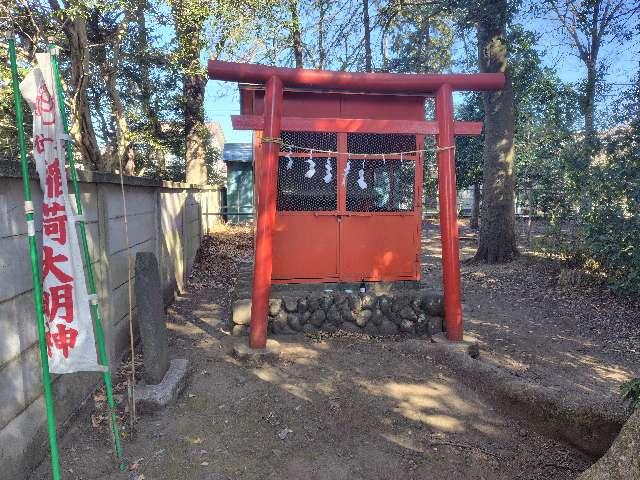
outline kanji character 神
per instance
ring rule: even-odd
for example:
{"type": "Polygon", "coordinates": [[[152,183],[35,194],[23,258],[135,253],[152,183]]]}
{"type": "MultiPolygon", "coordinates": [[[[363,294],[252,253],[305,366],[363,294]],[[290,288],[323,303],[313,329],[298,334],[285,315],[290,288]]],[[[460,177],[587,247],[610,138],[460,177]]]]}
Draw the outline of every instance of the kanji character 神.
{"type": "Polygon", "coordinates": [[[56,217],[44,218],[43,221],[43,230],[44,234],[61,245],[63,245],[66,243],[67,231],[67,219],[66,215],[61,215],[56,217]]]}
{"type": "Polygon", "coordinates": [[[62,181],[59,162],[58,158],[54,158],[54,160],[51,164],[47,165],[46,188],[46,194],[48,198],[54,198],[63,195],[62,186],[62,181]]]}
{"type": "Polygon", "coordinates": [[[43,246],[43,281],[50,272],[56,277],[56,279],[62,283],[69,283],[73,281],[73,277],[67,274],[56,265],[56,263],[68,262],[68,257],[62,254],[54,255],[53,247],[47,246],[43,246]]]}
{"type": "Polygon", "coordinates": [[[49,321],[53,321],[58,313],[59,309],[64,309],[64,315],[60,315],[60,318],[64,319],[67,323],[71,323],[74,319],[73,288],[73,284],[62,284],[64,285],[53,286],[43,292],[43,306],[45,314],[49,321]]]}
{"type": "Polygon", "coordinates": [[[77,340],[78,332],[77,330],[66,326],[64,323],[56,324],[57,329],[57,333],[53,333],[52,330],[46,333],[46,339],[48,354],[50,358],[52,355],[52,348],[62,351],[63,357],[68,358],[69,354],[69,350],[74,348],[77,340]]]}

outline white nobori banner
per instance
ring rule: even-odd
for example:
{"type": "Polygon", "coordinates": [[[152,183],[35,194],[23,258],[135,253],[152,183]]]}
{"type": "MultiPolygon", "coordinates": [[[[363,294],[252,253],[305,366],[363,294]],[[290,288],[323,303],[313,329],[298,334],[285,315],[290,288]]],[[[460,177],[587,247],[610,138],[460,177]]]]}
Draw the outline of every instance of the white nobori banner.
{"type": "Polygon", "coordinates": [[[42,266],[43,307],[45,312],[46,330],[46,342],[48,351],[50,372],[60,374],[81,371],[99,371],[104,369],[97,361],[92,318],[77,234],[75,212],[69,199],[65,159],[64,131],[58,107],[50,53],[36,54],[38,66],[32,70],[20,84],[20,90],[33,112],[33,154],[43,193],[42,216],[43,221],[42,266]]]}

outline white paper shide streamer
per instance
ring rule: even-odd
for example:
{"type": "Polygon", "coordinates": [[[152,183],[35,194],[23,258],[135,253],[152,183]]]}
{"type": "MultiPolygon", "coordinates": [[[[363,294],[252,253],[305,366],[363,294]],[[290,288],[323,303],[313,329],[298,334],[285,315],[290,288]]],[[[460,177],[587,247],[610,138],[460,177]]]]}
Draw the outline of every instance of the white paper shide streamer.
{"type": "Polygon", "coordinates": [[[59,374],[83,371],[100,371],[104,368],[97,363],[93,326],[83,267],[75,225],[75,211],[69,199],[65,160],[64,132],[56,98],[56,90],[49,53],[40,53],[36,55],[38,66],[29,73],[19,87],[33,113],[33,153],[43,193],[42,216],[43,220],[42,263],[43,301],[46,323],[46,339],[50,372],[59,374]]]}
{"type": "Polygon", "coordinates": [[[325,164],[325,175],[323,179],[325,183],[330,183],[332,178],[332,168],[331,163],[329,158],[327,158],[325,164]]]}
{"type": "Polygon", "coordinates": [[[286,166],[287,170],[291,170],[292,167],[294,162],[292,156],[292,150],[289,146],[288,152],[286,156],[287,160],[287,162],[286,166]]]}
{"type": "Polygon", "coordinates": [[[315,166],[316,165],[314,160],[313,159],[313,151],[312,149],[309,153],[309,158],[305,161],[307,162],[309,167],[305,175],[306,178],[312,178],[315,174],[316,173],[315,166]]]}
{"type": "Polygon", "coordinates": [[[367,188],[367,183],[364,178],[364,165],[365,161],[363,158],[361,167],[358,173],[358,178],[357,182],[360,188],[363,190],[367,188]]]}

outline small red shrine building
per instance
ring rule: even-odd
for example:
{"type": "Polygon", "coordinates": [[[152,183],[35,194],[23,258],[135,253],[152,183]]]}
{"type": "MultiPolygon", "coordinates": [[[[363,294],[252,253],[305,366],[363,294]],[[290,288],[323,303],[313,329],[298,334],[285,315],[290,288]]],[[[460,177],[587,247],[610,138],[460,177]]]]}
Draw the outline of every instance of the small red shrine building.
{"type": "Polygon", "coordinates": [[[445,321],[448,338],[455,340],[462,338],[455,176],[454,135],[479,135],[482,130],[482,122],[454,122],[452,92],[456,90],[496,90],[503,87],[503,74],[443,75],[356,73],[280,68],[215,61],[210,61],[208,67],[210,78],[240,82],[240,115],[232,117],[234,129],[253,130],[256,188],[256,240],[250,345],[255,348],[264,348],[270,283],[418,280],[420,276],[423,158],[426,136],[435,134],[438,156],[439,198],[443,254],[445,321]],[[436,97],[436,121],[426,121],[425,102],[427,97],[436,97]]]}

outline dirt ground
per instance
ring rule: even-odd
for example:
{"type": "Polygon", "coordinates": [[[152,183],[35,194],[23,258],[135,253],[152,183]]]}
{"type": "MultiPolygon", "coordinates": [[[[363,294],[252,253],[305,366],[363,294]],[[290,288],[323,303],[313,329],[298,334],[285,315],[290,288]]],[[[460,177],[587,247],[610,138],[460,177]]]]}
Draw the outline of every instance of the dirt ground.
{"type": "MultiPolygon", "coordinates": [[[[171,357],[191,359],[190,381],[180,401],[160,414],[139,417],[134,433],[123,440],[130,471],[118,472],[110,450],[110,439],[105,425],[92,426],[93,405],[89,405],[75,418],[60,443],[64,479],[427,479],[456,477],[462,479],[572,479],[594,461],[567,445],[540,435],[514,417],[503,414],[461,383],[446,367],[435,363],[429,356],[399,353],[397,339],[380,340],[357,335],[279,337],[283,351],[280,359],[259,368],[239,363],[228,354],[235,338],[228,335],[225,323],[233,293],[233,270],[243,256],[230,247],[220,261],[221,276],[200,275],[192,281],[192,289],[167,310],[171,357]]],[[[627,319],[611,318],[617,306],[605,309],[587,323],[601,328],[585,332],[576,305],[591,313],[593,307],[583,299],[570,302],[557,298],[554,280],[532,256],[505,266],[464,265],[462,273],[467,332],[479,339],[484,357],[547,385],[574,385],[590,391],[610,393],[637,368],[638,355],[629,350],[632,343],[605,342],[602,338],[613,338],[607,326],[627,319]]],[[[427,225],[423,269],[426,277],[440,283],[437,230],[427,225]]],[[[32,475],[32,480],[51,478],[47,461],[32,475]]],[[[471,253],[471,233],[463,229],[463,254],[471,253]]]]}
{"type": "MultiPolygon", "coordinates": [[[[476,338],[480,343],[484,358],[510,370],[515,374],[550,387],[575,389],[583,393],[616,397],[621,383],[640,374],[640,303],[616,297],[604,287],[591,284],[587,281],[577,284],[563,283],[563,277],[574,278],[563,273],[571,272],[563,263],[527,250],[526,241],[520,243],[521,257],[511,263],[499,265],[464,263],[475,254],[477,235],[462,222],[460,230],[463,315],[465,323],[465,334],[476,338]]],[[[423,239],[423,278],[441,285],[440,252],[438,226],[426,224],[423,239]]]]}

